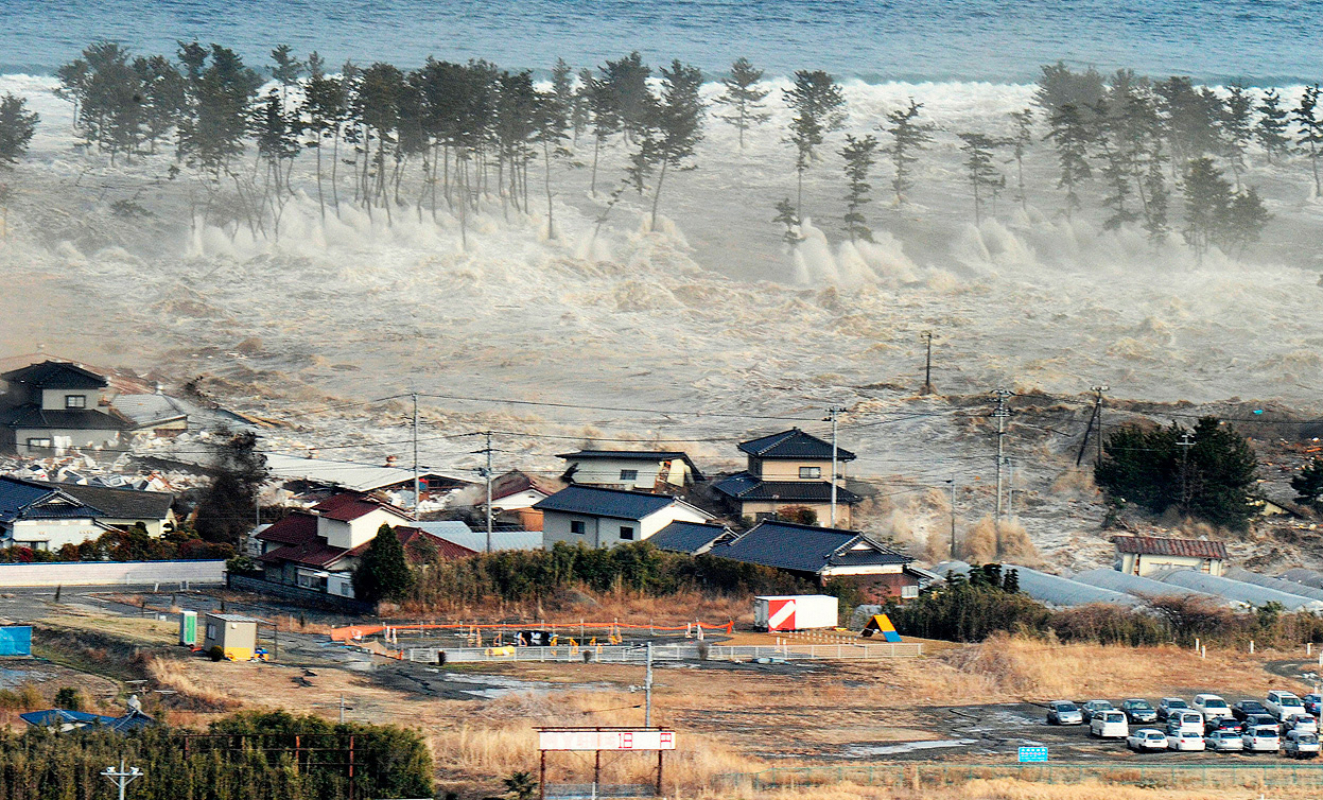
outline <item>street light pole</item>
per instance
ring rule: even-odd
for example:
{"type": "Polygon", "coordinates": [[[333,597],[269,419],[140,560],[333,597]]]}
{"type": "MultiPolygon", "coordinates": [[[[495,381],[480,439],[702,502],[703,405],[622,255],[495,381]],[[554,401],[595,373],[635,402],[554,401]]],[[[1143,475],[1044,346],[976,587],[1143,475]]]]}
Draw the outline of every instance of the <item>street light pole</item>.
{"type": "Polygon", "coordinates": [[[118,786],[118,794],[119,800],[125,800],[127,785],[143,775],[142,770],[136,766],[126,769],[123,757],[118,770],[113,766],[108,767],[100,773],[118,786]]]}

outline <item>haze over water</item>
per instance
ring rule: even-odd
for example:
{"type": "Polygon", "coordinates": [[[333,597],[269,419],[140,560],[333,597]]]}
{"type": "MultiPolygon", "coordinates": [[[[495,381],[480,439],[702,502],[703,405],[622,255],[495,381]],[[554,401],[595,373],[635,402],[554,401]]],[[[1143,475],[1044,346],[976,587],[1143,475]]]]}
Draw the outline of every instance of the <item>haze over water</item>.
{"type": "Polygon", "coordinates": [[[546,68],[559,56],[577,66],[593,65],[638,48],[650,62],[677,58],[717,73],[742,54],[775,75],[808,67],[864,80],[1032,82],[1041,64],[1059,60],[1108,71],[1125,66],[1153,76],[1185,74],[1210,83],[1237,80],[1259,85],[1310,82],[1320,79],[1321,7],[1310,0],[886,0],[629,0],[484,2],[480,0],[90,0],[3,0],[0,4],[0,73],[50,73],[98,37],[118,41],[140,52],[174,52],[177,40],[214,41],[234,48],[248,59],[265,62],[272,46],[288,42],[302,55],[315,48],[332,63],[388,61],[407,68],[432,55],[445,60],[488,59],[508,68],[546,68]]]}

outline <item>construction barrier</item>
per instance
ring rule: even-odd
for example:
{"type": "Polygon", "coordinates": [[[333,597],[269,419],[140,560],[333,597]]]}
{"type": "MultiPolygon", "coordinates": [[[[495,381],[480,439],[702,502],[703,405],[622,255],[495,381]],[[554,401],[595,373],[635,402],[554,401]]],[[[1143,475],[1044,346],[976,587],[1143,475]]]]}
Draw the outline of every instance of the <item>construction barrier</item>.
{"type": "MultiPolygon", "coordinates": [[[[651,649],[653,661],[691,661],[702,660],[723,661],[860,660],[906,658],[920,657],[923,653],[921,643],[876,643],[802,644],[786,642],[778,645],[754,646],[728,646],[700,644],[654,644],[651,649]]],[[[569,644],[547,647],[495,647],[411,648],[406,651],[409,661],[431,664],[444,663],[501,661],[544,662],[565,662],[596,661],[604,663],[644,663],[647,659],[647,648],[619,645],[585,645],[569,644]]]]}
{"type": "Polygon", "coordinates": [[[678,626],[663,626],[607,622],[552,623],[532,622],[513,624],[440,624],[354,625],[333,629],[330,640],[344,642],[388,632],[395,634],[410,632],[457,630],[466,631],[502,631],[535,629],[555,631],[594,630],[645,630],[664,633],[681,632],[692,634],[703,631],[724,632],[728,635],[733,633],[733,621],[716,625],[694,622],[678,626]]]}

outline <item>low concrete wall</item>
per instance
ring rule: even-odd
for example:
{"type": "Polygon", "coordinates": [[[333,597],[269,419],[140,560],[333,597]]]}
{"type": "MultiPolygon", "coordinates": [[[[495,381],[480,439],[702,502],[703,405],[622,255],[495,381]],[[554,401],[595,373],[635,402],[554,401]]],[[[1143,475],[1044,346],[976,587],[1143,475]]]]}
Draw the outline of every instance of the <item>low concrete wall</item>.
{"type": "Polygon", "coordinates": [[[225,580],[225,560],[192,560],[187,561],[113,562],[73,562],[13,564],[9,563],[0,564],[0,587],[108,586],[115,585],[152,586],[179,588],[223,585],[225,580]]]}
{"type": "Polygon", "coordinates": [[[268,595],[294,601],[313,608],[329,609],[355,615],[373,615],[376,610],[374,606],[365,602],[353,599],[267,581],[263,579],[230,574],[227,581],[228,588],[237,591],[242,591],[268,595]]]}

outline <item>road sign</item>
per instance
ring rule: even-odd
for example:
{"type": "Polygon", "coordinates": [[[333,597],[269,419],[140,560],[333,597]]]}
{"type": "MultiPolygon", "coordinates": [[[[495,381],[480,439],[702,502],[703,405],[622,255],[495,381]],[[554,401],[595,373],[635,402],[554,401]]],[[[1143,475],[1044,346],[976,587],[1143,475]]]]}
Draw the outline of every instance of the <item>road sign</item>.
{"type": "Polygon", "coordinates": [[[1020,747],[1018,751],[1020,755],[1018,759],[1020,763],[1044,763],[1048,761],[1048,748],[1044,746],[1032,746],[1028,747],[1020,747]]]}

